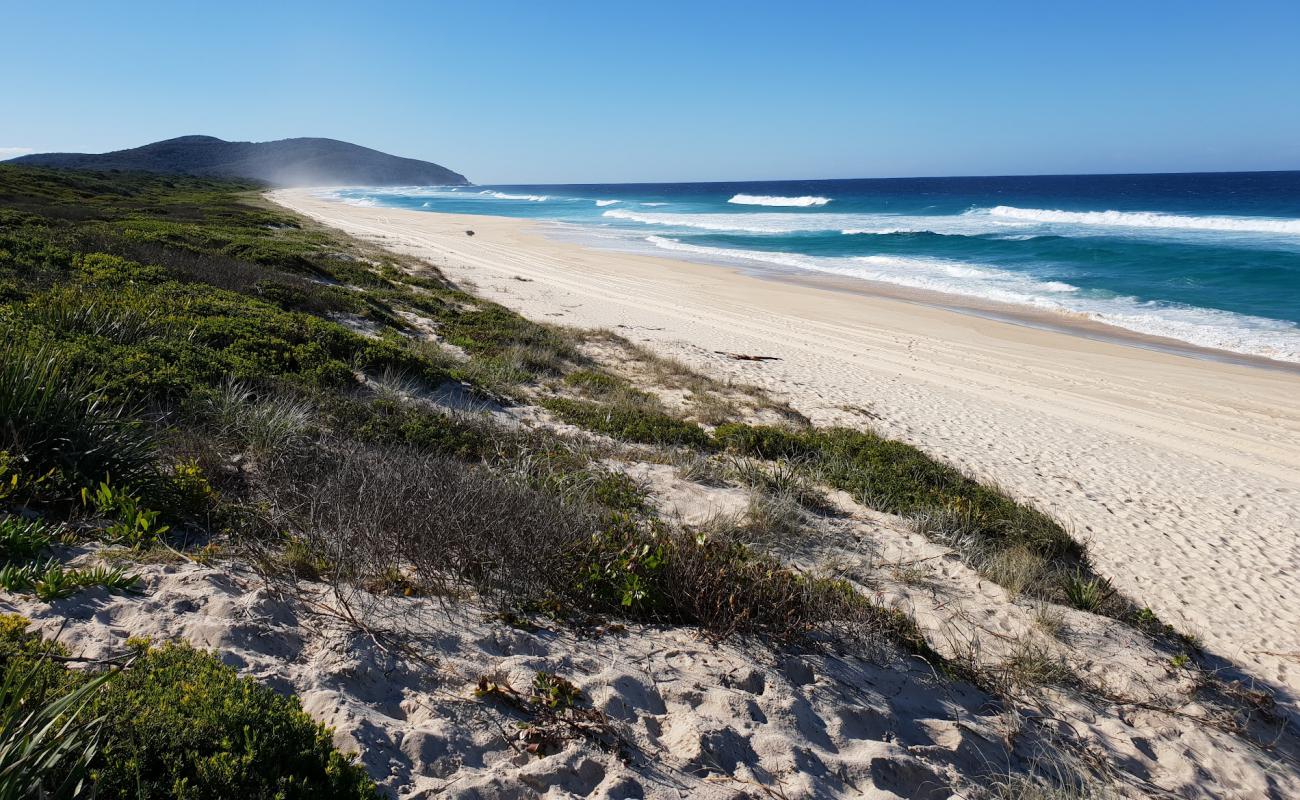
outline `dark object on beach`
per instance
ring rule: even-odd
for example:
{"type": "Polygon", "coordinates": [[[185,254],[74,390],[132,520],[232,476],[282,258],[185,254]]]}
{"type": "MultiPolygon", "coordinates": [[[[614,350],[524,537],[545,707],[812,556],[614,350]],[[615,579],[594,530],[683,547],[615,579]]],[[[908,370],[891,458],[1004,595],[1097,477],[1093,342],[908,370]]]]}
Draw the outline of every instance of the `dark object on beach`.
{"type": "Polygon", "coordinates": [[[472,230],[466,230],[465,232],[467,236],[471,237],[475,235],[475,232],[472,230]]]}
{"type": "Polygon", "coordinates": [[[716,353],[725,356],[734,360],[747,361],[769,361],[782,360],[778,357],[758,355],[750,355],[746,354],[732,353],[725,351],[713,351],[716,353]]]}
{"type": "Polygon", "coordinates": [[[434,163],[395,156],[342,141],[320,138],[298,138],[267,142],[230,142],[208,136],[184,136],[131,149],[102,154],[40,153],[14,159],[10,163],[59,168],[94,170],[128,170],[257,180],[278,186],[401,185],[469,185],[465,177],[434,163]]]}

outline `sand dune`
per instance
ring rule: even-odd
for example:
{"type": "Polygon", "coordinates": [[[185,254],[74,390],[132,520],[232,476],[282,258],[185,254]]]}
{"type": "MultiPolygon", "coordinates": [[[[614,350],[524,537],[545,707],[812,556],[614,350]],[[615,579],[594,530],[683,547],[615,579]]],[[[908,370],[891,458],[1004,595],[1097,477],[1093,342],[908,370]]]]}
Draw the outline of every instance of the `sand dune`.
{"type": "Polygon", "coordinates": [[[1180,629],[1200,636],[1208,647],[1283,691],[1280,700],[1293,706],[1300,690],[1300,519],[1300,376],[1293,371],[1201,358],[971,315],[857,291],[832,280],[777,281],[748,276],[726,268],[593,250],[548,238],[544,227],[521,220],[360,207],[315,198],[305,189],[271,193],[273,201],[353,235],[426,259],[457,281],[475,283],[480,293],[536,319],[586,327],[609,327],[714,374],[764,386],[818,421],[870,426],[923,448],[1057,515],[1089,543],[1097,568],[1125,592],[1180,629]],[[770,362],[735,361],[716,351],[774,356],[770,362]]]}

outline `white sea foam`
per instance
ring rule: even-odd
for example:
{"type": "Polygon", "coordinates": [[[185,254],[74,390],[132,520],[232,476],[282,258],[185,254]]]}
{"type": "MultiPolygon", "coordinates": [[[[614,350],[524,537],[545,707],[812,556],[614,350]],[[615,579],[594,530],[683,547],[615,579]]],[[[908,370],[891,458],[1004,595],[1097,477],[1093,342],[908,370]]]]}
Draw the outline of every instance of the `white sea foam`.
{"type": "Polygon", "coordinates": [[[1292,322],[1167,302],[1147,301],[1125,296],[1099,296],[1062,281],[1042,280],[1021,273],[940,259],[890,256],[824,257],[695,245],[660,236],[648,236],[645,241],[661,249],[692,254],[709,261],[737,264],[763,264],[826,273],[1024,306],[1083,317],[1147,335],[1164,337],[1199,346],[1300,363],[1300,327],[1292,322]]]}
{"type": "Polygon", "coordinates": [[[653,212],[641,212],[624,209],[613,209],[603,212],[603,217],[624,220],[645,224],[719,231],[755,233],[784,233],[805,230],[820,230],[826,227],[824,223],[808,215],[754,214],[723,214],[719,213],[697,214],[653,212]],[[800,218],[808,220],[800,223],[800,218]]]}
{"type": "Polygon", "coordinates": [[[1072,224],[1109,227],[1146,228],[1226,232],[1262,233],[1288,235],[1300,235],[1300,219],[1288,218],[1222,216],[1189,216],[1154,212],[1094,211],[1071,211],[997,206],[989,209],[977,209],[967,213],[980,214],[1026,222],[1072,224]]]}
{"type": "Polygon", "coordinates": [[[506,200],[516,200],[538,202],[543,202],[548,200],[550,196],[544,195],[523,195],[509,194],[491,190],[484,190],[479,192],[480,195],[486,195],[495,199],[506,200]]]}
{"type": "Polygon", "coordinates": [[[640,205],[650,207],[655,207],[669,205],[665,202],[641,202],[640,205]]]}
{"type": "Polygon", "coordinates": [[[898,227],[882,227],[884,228],[861,229],[846,229],[839,231],[843,235],[884,235],[897,234],[920,233],[927,233],[934,232],[924,228],[898,227]]]}
{"type": "Polygon", "coordinates": [[[612,205],[620,203],[621,201],[617,199],[599,199],[595,201],[595,205],[599,207],[603,207],[612,205]]]}
{"type": "Polygon", "coordinates": [[[1293,243],[1300,234],[1300,219],[1228,217],[1190,217],[1142,212],[1066,212],[1001,206],[945,215],[918,215],[875,213],[724,212],[680,213],[614,209],[603,212],[605,216],[650,225],[741,233],[779,234],[805,232],[835,231],[845,235],[877,235],[923,233],[965,236],[993,236],[1004,239],[1023,240],[1042,235],[1088,235],[1115,234],[1178,239],[1259,238],[1277,244],[1285,241],[1293,243]]]}
{"type": "Polygon", "coordinates": [[[376,201],[372,198],[366,197],[355,197],[343,195],[336,193],[333,198],[341,201],[346,204],[361,207],[374,207],[378,205],[376,201]]]}
{"type": "MultiPolygon", "coordinates": [[[[961,215],[933,216],[914,216],[890,214],[865,214],[831,213],[813,214],[776,212],[698,213],[648,212],[620,208],[603,211],[604,217],[651,225],[725,232],[772,234],[803,233],[826,231],[850,235],[871,234],[918,233],[929,232],[954,235],[1002,234],[1003,228],[987,218],[961,215]]],[[[1030,223],[1019,223],[1023,227],[1030,223]]]]}
{"type": "Polygon", "coordinates": [[[739,193],[728,200],[729,203],[741,205],[775,206],[792,207],[804,207],[823,206],[831,202],[830,198],[815,196],[788,197],[776,196],[754,195],[739,193]]]}

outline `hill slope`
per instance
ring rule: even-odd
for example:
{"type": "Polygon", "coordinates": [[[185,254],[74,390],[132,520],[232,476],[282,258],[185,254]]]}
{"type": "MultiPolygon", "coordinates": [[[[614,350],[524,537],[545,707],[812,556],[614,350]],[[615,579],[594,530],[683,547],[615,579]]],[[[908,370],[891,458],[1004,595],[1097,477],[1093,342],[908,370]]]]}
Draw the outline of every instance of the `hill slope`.
{"type": "Polygon", "coordinates": [[[280,186],[358,185],[468,185],[465,176],[433,163],[391,155],[350,143],[324,138],[297,138],[266,142],[230,142],[208,136],[184,136],[130,149],[100,154],[46,153],[23,156],[10,162],[34,166],[98,170],[127,170],[252,179],[280,186]]]}

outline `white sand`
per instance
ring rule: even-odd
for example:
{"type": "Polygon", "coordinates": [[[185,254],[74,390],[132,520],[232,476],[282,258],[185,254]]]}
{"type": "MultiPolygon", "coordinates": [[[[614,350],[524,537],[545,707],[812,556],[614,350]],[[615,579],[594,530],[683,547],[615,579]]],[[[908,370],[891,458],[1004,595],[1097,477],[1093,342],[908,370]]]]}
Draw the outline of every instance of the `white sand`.
{"type": "MultiPolygon", "coordinates": [[[[949,800],[975,781],[1031,770],[1042,756],[1052,777],[1063,747],[1081,753],[1096,767],[1115,766],[1120,798],[1176,797],[1200,800],[1296,797],[1300,789],[1295,737],[1286,737],[1265,750],[1203,722],[1205,708],[1182,701],[1173,714],[1154,710],[1155,704],[1189,688],[1132,629],[1083,612],[1068,612],[1072,640],[1097,663],[1089,671],[1140,702],[1087,702],[1068,694],[1052,693],[1037,708],[994,698],[963,683],[938,679],[924,663],[895,655],[778,654],[764,647],[703,641],[690,630],[634,625],[602,635],[578,636],[563,629],[519,630],[488,617],[470,602],[445,607],[433,599],[350,594],[347,619],[360,621],[377,639],[331,613],[341,608],[324,584],[300,584],[306,602],[282,595],[251,570],[234,564],[186,564],[137,566],[144,584],[140,593],[115,594],[93,589],[50,604],[10,593],[0,599],[0,610],[20,613],[82,657],[120,656],[128,636],[187,641],[275,689],[298,694],[307,713],[334,729],[336,745],[356,754],[388,795],[400,798],[682,798],[805,797],[949,800]],[[523,751],[517,723],[531,718],[502,703],[474,698],[474,687],[481,674],[526,694],[538,669],[571,679],[583,693],[579,705],[604,711],[618,740],[616,749],[579,737],[556,743],[557,752],[540,759],[523,751]],[[398,657],[386,632],[414,646],[415,656],[398,657]]],[[[929,611],[962,597],[992,634],[1014,620],[999,589],[971,597],[971,575],[956,563],[941,567],[952,596],[935,596],[929,611]]]]}
{"type": "Polygon", "coordinates": [[[1201,636],[1208,648],[1292,696],[1300,692],[1300,468],[1300,378],[1295,373],[1171,354],[820,286],[757,279],[718,267],[587,249],[546,238],[543,226],[525,221],[351,206],[295,190],[271,193],[273,201],[353,235],[427,260],[458,282],[473,282],[479,293],[539,320],[589,327],[610,327],[709,373],[763,385],[819,422],[874,426],[1000,485],[1066,521],[1090,546],[1099,571],[1178,628],[1201,636]],[[780,361],[738,362],[715,354],[719,351],[777,356],[780,361]]]}

